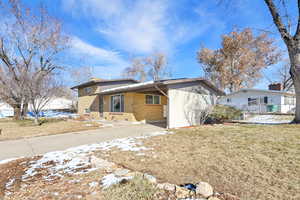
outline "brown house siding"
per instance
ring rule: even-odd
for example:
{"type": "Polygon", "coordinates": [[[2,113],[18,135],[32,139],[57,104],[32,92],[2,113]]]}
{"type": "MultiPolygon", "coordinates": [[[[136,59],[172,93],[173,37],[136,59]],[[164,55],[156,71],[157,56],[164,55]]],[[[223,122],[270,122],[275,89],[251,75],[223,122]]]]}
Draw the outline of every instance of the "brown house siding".
{"type": "Polygon", "coordinates": [[[94,118],[98,118],[100,117],[99,112],[99,99],[98,95],[89,95],[92,94],[96,91],[97,87],[98,86],[90,86],[91,90],[90,93],[86,93],[83,87],[78,90],[78,114],[81,115],[86,114],[90,114],[90,116],[94,118]],[[85,112],[89,109],[90,113],[85,112]]]}
{"type": "Polygon", "coordinates": [[[161,104],[159,105],[150,105],[146,104],[145,95],[146,94],[138,93],[123,93],[124,97],[124,112],[118,113],[110,112],[110,96],[113,96],[111,95],[105,95],[104,98],[104,118],[108,120],[120,120],[135,121],[139,121],[143,120],[150,121],[164,120],[163,113],[163,105],[167,105],[167,99],[165,96],[161,96],[161,104]]]}

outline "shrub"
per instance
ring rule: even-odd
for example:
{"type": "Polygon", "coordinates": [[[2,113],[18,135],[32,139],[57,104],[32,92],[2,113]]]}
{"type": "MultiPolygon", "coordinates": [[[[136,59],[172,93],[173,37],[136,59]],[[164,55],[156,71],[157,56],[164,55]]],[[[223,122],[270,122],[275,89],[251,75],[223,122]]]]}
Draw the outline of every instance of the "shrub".
{"type": "Polygon", "coordinates": [[[235,108],[230,106],[220,105],[215,105],[211,113],[209,115],[207,121],[206,119],[206,123],[222,123],[226,121],[235,120],[233,119],[238,119],[240,118],[242,114],[241,110],[239,110],[235,108]]]}
{"type": "Polygon", "coordinates": [[[136,176],[132,180],[126,181],[128,182],[118,184],[110,187],[104,191],[104,199],[107,200],[155,200],[155,194],[157,190],[154,184],[150,183],[148,180],[143,178],[144,177],[136,176]]]}

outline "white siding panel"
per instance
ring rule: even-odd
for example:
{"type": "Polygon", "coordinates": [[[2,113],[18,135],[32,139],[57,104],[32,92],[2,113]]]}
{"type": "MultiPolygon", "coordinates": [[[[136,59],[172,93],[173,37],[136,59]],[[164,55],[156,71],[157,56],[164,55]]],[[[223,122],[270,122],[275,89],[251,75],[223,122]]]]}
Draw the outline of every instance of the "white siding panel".
{"type": "Polygon", "coordinates": [[[216,98],[208,92],[207,94],[199,93],[199,89],[203,91],[203,87],[199,86],[195,86],[191,87],[182,89],[178,88],[172,88],[168,90],[169,102],[168,107],[169,112],[168,117],[168,127],[171,128],[190,126],[195,125],[199,125],[200,121],[199,116],[202,110],[213,103],[216,98]]]}

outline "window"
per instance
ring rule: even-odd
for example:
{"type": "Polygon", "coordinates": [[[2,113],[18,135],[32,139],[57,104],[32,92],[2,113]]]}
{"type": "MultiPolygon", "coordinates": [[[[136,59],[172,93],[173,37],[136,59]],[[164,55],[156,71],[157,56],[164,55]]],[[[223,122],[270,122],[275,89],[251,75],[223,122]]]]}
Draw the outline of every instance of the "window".
{"type": "Polygon", "coordinates": [[[287,105],[295,105],[296,101],[295,102],[295,97],[291,96],[284,96],[284,104],[287,105]]]}
{"type": "Polygon", "coordinates": [[[124,112],[124,95],[113,95],[115,96],[111,96],[111,102],[110,111],[113,112],[124,112]]]}
{"type": "Polygon", "coordinates": [[[160,104],[160,96],[158,95],[146,95],[146,104],[156,104],[156,105],[160,104]]]}
{"type": "Polygon", "coordinates": [[[248,106],[255,105],[259,104],[258,103],[258,99],[256,98],[248,98],[248,106]]]}
{"type": "Polygon", "coordinates": [[[91,112],[89,108],[85,109],[84,108],[84,113],[86,113],[86,114],[91,112]]]}
{"type": "Polygon", "coordinates": [[[88,87],[84,88],[85,95],[86,94],[90,94],[92,92],[92,88],[91,87],[88,87]]]}

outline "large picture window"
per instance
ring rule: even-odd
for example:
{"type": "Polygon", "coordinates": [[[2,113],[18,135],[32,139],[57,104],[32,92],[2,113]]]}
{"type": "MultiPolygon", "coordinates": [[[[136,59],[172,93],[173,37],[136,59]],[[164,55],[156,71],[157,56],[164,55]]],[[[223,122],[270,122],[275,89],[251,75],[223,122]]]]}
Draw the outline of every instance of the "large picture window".
{"type": "Polygon", "coordinates": [[[146,95],[146,104],[156,104],[156,105],[160,104],[160,96],[158,95],[146,95]]]}
{"type": "Polygon", "coordinates": [[[111,102],[110,111],[113,112],[124,112],[124,95],[113,95],[115,96],[111,96],[111,102]]]}

